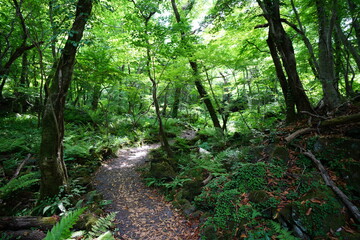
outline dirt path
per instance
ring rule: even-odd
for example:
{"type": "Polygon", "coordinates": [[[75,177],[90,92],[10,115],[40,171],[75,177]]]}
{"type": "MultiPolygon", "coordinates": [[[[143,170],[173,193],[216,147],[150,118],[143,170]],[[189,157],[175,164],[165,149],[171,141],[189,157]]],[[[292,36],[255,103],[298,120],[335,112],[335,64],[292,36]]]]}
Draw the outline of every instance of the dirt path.
{"type": "Polygon", "coordinates": [[[194,239],[198,239],[196,227],[191,225],[191,223],[183,218],[177,211],[172,208],[170,203],[164,201],[161,196],[153,190],[148,188],[142,183],[140,174],[135,170],[145,162],[148,152],[152,149],[160,146],[156,144],[136,148],[122,149],[118,155],[119,157],[104,163],[96,173],[95,178],[95,183],[96,189],[104,195],[104,199],[112,200],[112,204],[107,206],[107,210],[118,212],[116,219],[116,226],[119,230],[116,237],[123,239],[152,239],[157,240],[194,239]]]}

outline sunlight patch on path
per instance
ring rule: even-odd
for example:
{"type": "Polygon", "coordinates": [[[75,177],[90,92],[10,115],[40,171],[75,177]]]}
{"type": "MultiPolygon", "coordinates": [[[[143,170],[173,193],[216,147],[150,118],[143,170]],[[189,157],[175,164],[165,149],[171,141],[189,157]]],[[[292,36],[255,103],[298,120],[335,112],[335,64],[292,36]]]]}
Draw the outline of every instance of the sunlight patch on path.
{"type": "Polygon", "coordinates": [[[123,149],[118,152],[119,157],[104,163],[96,173],[94,183],[96,189],[104,195],[104,199],[112,200],[112,204],[107,206],[107,211],[118,211],[116,218],[117,226],[119,230],[117,237],[128,240],[137,239],[161,240],[172,239],[198,239],[196,226],[191,226],[191,223],[183,218],[177,211],[173,209],[170,203],[164,201],[162,197],[153,190],[145,186],[140,175],[136,170],[140,166],[145,163],[149,150],[159,147],[159,143],[136,148],[123,149]]]}

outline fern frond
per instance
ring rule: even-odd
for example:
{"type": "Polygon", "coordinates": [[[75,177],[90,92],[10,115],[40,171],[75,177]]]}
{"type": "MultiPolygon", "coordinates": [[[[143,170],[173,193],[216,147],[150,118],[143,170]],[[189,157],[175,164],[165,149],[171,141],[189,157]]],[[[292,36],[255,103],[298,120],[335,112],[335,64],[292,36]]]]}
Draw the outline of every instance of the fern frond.
{"type": "Polygon", "coordinates": [[[5,198],[11,194],[13,192],[19,189],[20,189],[31,186],[40,180],[39,178],[39,174],[36,172],[32,172],[27,174],[26,174],[19,177],[11,180],[5,185],[0,188],[0,198],[5,198]]]}
{"type": "Polygon", "coordinates": [[[114,221],[116,214],[116,212],[111,212],[111,213],[104,217],[99,218],[94,224],[92,227],[91,231],[89,233],[89,237],[90,237],[94,238],[103,234],[107,232],[111,226],[113,221],[114,221]]]}
{"type": "Polygon", "coordinates": [[[273,230],[275,230],[275,232],[279,234],[277,237],[280,240],[298,240],[300,239],[292,235],[292,232],[287,230],[288,229],[282,228],[282,227],[279,223],[272,221],[270,223],[273,230]]]}
{"type": "Polygon", "coordinates": [[[45,240],[60,240],[67,239],[71,234],[70,230],[75,223],[78,219],[80,215],[84,212],[85,208],[81,208],[83,209],[78,209],[74,211],[70,212],[65,216],[52,228],[50,232],[49,231],[44,239],[45,240]]]}

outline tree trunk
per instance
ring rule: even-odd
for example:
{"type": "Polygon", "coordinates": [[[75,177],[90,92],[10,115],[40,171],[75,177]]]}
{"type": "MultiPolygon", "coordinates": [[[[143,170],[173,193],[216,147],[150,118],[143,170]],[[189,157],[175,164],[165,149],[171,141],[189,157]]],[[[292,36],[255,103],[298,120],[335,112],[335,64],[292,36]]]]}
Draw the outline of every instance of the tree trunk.
{"type": "Polygon", "coordinates": [[[18,99],[17,101],[19,109],[18,109],[20,113],[22,113],[26,112],[27,108],[27,96],[24,92],[24,90],[27,86],[28,87],[27,81],[28,82],[27,78],[28,78],[28,56],[27,52],[24,52],[22,56],[22,67],[19,85],[20,89],[21,87],[20,91],[17,91],[16,94],[18,99]]]}
{"type": "Polygon", "coordinates": [[[319,40],[318,44],[319,54],[319,78],[322,85],[325,106],[330,110],[336,108],[340,103],[340,96],[337,90],[337,83],[335,73],[335,69],[333,52],[332,45],[332,34],[334,26],[335,16],[329,17],[326,8],[327,2],[323,0],[316,0],[315,2],[316,4],[319,29],[319,40]]]}
{"type": "Polygon", "coordinates": [[[286,109],[286,122],[290,123],[296,120],[295,106],[291,92],[288,86],[288,83],[279,57],[276,48],[276,46],[270,33],[268,36],[267,42],[274,64],[278,80],[279,80],[281,86],[285,101],[286,109]]]}
{"type": "MultiPolygon", "coordinates": [[[[214,127],[217,128],[222,129],[217,116],[216,112],[210,99],[205,88],[203,86],[199,75],[198,66],[196,60],[190,60],[192,58],[189,58],[189,62],[190,65],[193,71],[195,85],[198,91],[201,98],[206,106],[212,120],[214,127]]],[[[171,0],[171,2],[174,13],[176,20],[177,23],[181,23],[181,17],[176,4],[175,0],[171,0]]],[[[181,40],[184,41],[185,32],[181,30],[180,35],[181,33],[181,40]]]]}
{"type": "Polygon", "coordinates": [[[177,118],[178,114],[179,107],[180,103],[181,89],[180,87],[176,87],[175,90],[174,96],[174,100],[172,108],[172,112],[171,114],[172,118],[177,118]]]}
{"type": "Polygon", "coordinates": [[[67,183],[67,172],[63,157],[64,116],[65,101],[67,92],[71,81],[77,48],[82,38],[86,22],[91,12],[92,6],[92,0],[79,0],[76,7],[75,19],[66,43],[58,63],[54,77],[53,77],[46,102],[42,124],[42,136],[40,150],[40,166],[41,176],[40,199],[54,196],[59,193],[59,188],[67,183]]]}
{"type": "Polygon", "coordinates": [[[189,60],[190,65],[193,71],[193,74],[195,78],[195,84],[201,98],[206,106],[209,113],[214,126],[216,128],[222,129],[215,110],[206,90],[203,86],[200,79],[199,75],[197,62],[193,60],[189,60]]]}
{"type": "Polygon", "coordinates": [[[294,11],[296,19],[298,23],[300,30],[300,34],[307,49],[309,53],[310,58],[309,61],[310,65],[315,77],[318,78],[319,69],[319,65],[317,60],[315,56],[313,47],[306,35],[305,32],[305,30],[301,22],[300,17],[298,13],[297,9],[294,3],[294,0],[291,0],[292,10],[294,11]]]}
{"type": "MultiPolygon", "coordinates": [[[[101,95],[101,85],[96,83],[93,89],[92,97],[91,102],[91,106],[93,111],[97,110],[99,102],[101,95]]],[[[76,99],[78,99],[78,96],[76,96],[76,99]]]]}
{"type": "Polygon", "coordinates": [[[311,105],[307,96],[304,90],[297,71],[295,54],[291,39],[289,37],[285,31],[282,25],[280,15],[279,4],[279,0],[257,0],[258,4],[262,9],[264,13],[264,16],[267,20],[269,24],[269,32],[281,57],[282,63],[288,78],[288,87],[290,90],[294,100],[298,113],[304,111],[313,112],[311,105]]]}
{"type": "Polygon", "coordinates": [[[19,216],[15,217],[0,217],[0,230],[16,230],[25,229],[36,228],[45,230],[50,229],[55,225],[57,221],[58,221],[56,217],[47,217],[27,216],[19,216]]]}
{"type": "Polygon", "coordinates": [[[345,47],[346,47],[353,57],[355,61],[358,68],[359,71],[360,69],[360,57],[359,50],[355,47],[353,45],[346,36],[343,31],[340,25],[341,24],[336,24],[336,26],[335,27],[337,36],[338,36],[345,47]]]}
{"type": "Polygon", "coordinates": [[[356,39],[357,39],[358,51],[360,51],[360,24],[358,20],[359,18],[359,6],[355,4],[356,3],[352,0],[347,0],[349,8],[351,15],[352,21],[352,25],[355,31],[356,39]]]}

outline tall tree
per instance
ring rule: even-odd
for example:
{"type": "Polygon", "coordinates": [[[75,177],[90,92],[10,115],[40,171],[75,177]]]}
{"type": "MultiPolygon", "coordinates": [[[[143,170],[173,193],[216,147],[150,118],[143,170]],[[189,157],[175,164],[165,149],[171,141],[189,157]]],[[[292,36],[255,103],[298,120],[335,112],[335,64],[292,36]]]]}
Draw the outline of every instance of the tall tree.
{"type": "MultiPolygon", "coordinates": [[[[206,90],[203,85],[201,81],[199,69],[197,61],[191,56],[191,52],[189,58],[189,63],[193,73],[195,85],[200,96],[206,106],[209,113],[214,126],[216,128],[222,129],[214,107],[206,90]]],[[[177,7],[175,0],[171,0],[171,2],[176,21],[179,24],[183,24],[183,21],[177,7]]],[[[180,33],[182,42],[185,44],[186,39],[185,38],[186,34],[190,34],[183,31],[185,30],[181,30],[180,33]]]]}
{"type": "Polygon", "coordinates": [[[317,0],[315,1],[317,13],[318,27],[319,39],[318,43],[319,55],[319,78],[322,85],[325,106],[330,110],[334,109],[336,107],[340,104],[340,95],[337,89],[338,82],[336,78],[335,71],[334,57],[333,55],[332,36],[336,19],[335,8],[337,0],[317,0]]]}
{"type": "Polygon", "coordinates": [[[55,73],[51,80],[51,84],[48,90],[48,97],[46,102],[42,124],[42,136],[40,150],[40,163],[41,179],[40,198],[42,199],[48,196],[55,196],[59,191],[59,187],[67,183],[67,172],[63,157],[64,116],[65,100],[72,77],[77,50],[83,35],[84,29],[92,9],[93,0],[78,0],[76,7],[75,19],[73,23],[66,42],[57,65],[55,73]]]}
{"type": "MultiPolygon", "coordinates": [[[[267,20],[268,24],[264,25],[269,27],[269,31],[270,41],[273,42],[280,57],[287,76],[288,84],[288,90],[285,94],[292,97],[292,98],[295,103],[298,113],[304,111],[313,112],[311,105],[302,85],[297,69],[296,60],[295,54],[292,42],[290,38],[282,25],[282,20],[280,16],[280,0],[256,0],[263,11],[265,19],[267,20]]],[[[273,62],[277,61],[275,58],[273,62]]]]}

